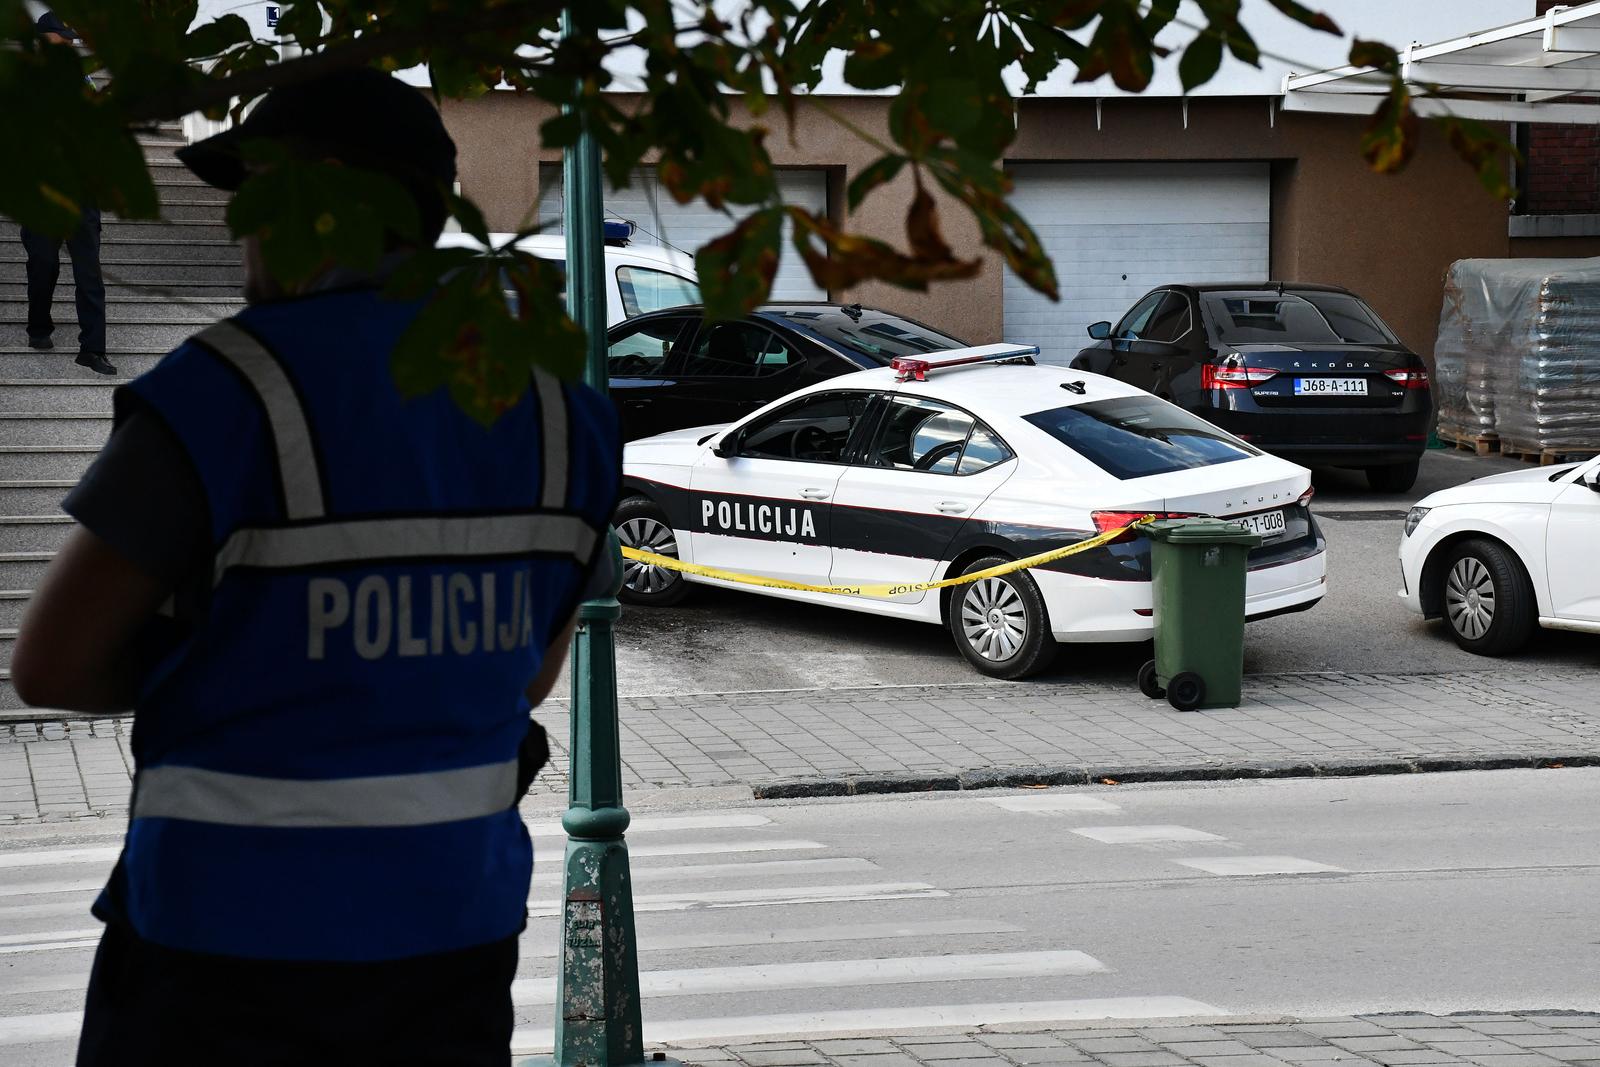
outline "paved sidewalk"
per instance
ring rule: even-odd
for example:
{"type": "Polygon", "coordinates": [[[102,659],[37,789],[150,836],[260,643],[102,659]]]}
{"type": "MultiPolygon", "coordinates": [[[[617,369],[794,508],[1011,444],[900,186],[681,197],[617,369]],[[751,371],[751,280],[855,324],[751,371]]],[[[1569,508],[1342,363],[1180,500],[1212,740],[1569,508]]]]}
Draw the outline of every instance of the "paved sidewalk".
{"type": "Polygon", "coordinates": [[[1097,1067],[1319,1067],[1376,1064],[1382,1067],[1549,1067],[1600,1065],[1600,1016],[1589,1013],[1544,1013],[1436,1015],[1419,1013],[1270,1022],[1084,1027],[1072,1029],[1018,1031],[992,1027],[963,1033],[918,1033],[860,1038],[760,1042],[666,1049],[668,1055],[689,1064],[710,1067],[1031,1067],[1035,1065],[1081,1064],[1097,1067]]]}
{"type": "MultiPolygon", "coordinates": [[[[1594,697],[1598,676],[1592,671],[1547,669],[1416,675],[1301,674],[1251,677],[1240,709],[1181,714],[1132,690],[1087,683],[989,685],[731,694],[623,700],[622,711],[626,784],[631,788],[744,785],[763,798],[1049,783],[1320,774],[1385,773],[1477,767],[1600,763],[1600,708],[1594,697]]],[[[131,719],[114,720],[0,724],[0,821],[89,818],[127,812],[131,719]]],[[[553,765],[540,778],[535,790],[560,794],[567,788],[565,728],[557,727],[553,765]]],[[[565,701],[550,703],[544,721],[565,717],[565,701]]]]}

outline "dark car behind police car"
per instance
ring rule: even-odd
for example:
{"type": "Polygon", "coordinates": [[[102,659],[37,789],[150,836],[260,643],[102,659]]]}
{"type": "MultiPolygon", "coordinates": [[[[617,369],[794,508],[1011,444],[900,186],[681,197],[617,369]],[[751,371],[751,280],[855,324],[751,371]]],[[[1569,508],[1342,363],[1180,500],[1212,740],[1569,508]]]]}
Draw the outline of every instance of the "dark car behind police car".
{"type": "Polygon", "coordinates": [[[1352,292],[1332,286],[1273,282],[1168,285],[1148,293],[1114,326],[1104,321],[1088,327],[1097,343],[1081,351],[1071,364],[1155,393],[1272,453],[1308,466],[1352,467],[1365,470],[1373,490],[1402,493],[1414,483],[1427,436],[1431,410],[1428,374],[1422,359],[1405,347],[1368,305],[1352,292]]]}
{"type": "Polygon", "coordinates": [[[625,441],[692,426],[735,421],[776,399],[804,387],[854,371],[886,366],[895,356],[913,356],[963,347],[964,342],[909,318],[855,304],[789,303],[766,305],[739,321],[705,322],[702,306],[677,307],[629,319],[608,330],[608,367],[611,395],[621,418],[625,441]]]}

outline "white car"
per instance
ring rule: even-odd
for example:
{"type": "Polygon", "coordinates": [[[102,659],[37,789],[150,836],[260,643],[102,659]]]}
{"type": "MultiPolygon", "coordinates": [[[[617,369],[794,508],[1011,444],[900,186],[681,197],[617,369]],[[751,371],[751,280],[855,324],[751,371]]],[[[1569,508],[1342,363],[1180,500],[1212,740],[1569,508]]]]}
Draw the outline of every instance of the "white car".
{"type": "Polygon", "coordinates": [[[1526,642],[1535,626],[1600,633],[1600,459],[1553,468],[1536,467],[1480,479],[1427,496],[1409,511],[1400,550],[1403,585],[1399,595],[1410,609],[1428,618],[1442,617],[1456,642],[1468,651],[1491,656],[1510,653],[1526,642]]]}
{"type": "MultiPolygon", "coordinates": [[[[1268,539],[1251,557],[1246,610],[1252,619],[1310,608],[1325,591],[1325,542],[1309,511],[1310,474],[1136,388],[1086,372],[1018,363],[1037,349],[995,345],[896,360],[893,367],[855,372],[797,391],[731,425],[682,430],[629,443],[624,454],[625,498],[614,519],[623,544],[722,570],[817,585],[909,584],[955,576],[1074,543],[1148,513],[1202,514],[1244,519],[1268,539]]],[[[1139,641],[1152,633],[1149,541],[1130,534],[1116,542],[1042,567],[950,588],[877,600],[795,590],[760,589],[627,561],[622,599],[634,604],[672,603],[697,581],[948,627],[963,655],[984,674],[1015,679],[1045,668],[1060,642],[1139,641]]]]}
{"type": "MultiPolygon", "coordinates": [[[[604,268],[608,327],[640,314],[672,307],[701,303],[701,298],[693,257],[670,248],[631,245],[632,224],[607,221],[604,254],[604,268]]],[[[532,235],[517,241],[517,248],[541,259],[564,264],[566,253],[565,238],[557,235],[532,235]]],[[[483,247],[476,239],[466,233],[445,233],[439,237],[437,248],[464,247],[478,249],[483,247]]],[[[489,234],[491,241],[498,247],[511,240],[512,234],[489,234]]]]}

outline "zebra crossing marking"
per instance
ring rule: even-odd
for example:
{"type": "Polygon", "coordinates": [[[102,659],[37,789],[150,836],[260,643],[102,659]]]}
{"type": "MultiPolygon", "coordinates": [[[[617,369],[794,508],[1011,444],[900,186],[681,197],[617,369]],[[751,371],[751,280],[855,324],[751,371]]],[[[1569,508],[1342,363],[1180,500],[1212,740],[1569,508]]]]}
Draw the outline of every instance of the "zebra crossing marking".
{"type": "MultiPolygon", "coordinates": [[[[724,934],[654,935],[647,931],[639,936],[637,947],[641,953],[755,946],[882,940],[930,936],[938,937],[1022,933],[1024,928],[1013,924],[983,920],[943,920],[938,921],[895,923],[870,923],[782,929],[744,930],[724,934]]],[[[560,957],[560,947],[558,943],[523,945],[520,955],[523,959],[560,957]]]]}
{"type": "MultiPolygon", "coordinates": [[[[752,812],[735,812],[731,813],[693,816],[635,816],[630,821],[625,834],[655,833],[685,830],[744,828],[771,825],[771,818],[752,812]]],[[[567,833],[558,819],[526,823],[530,834],[535,837],[566,837],[567,833]]]]}
{"type": "Polygon", "coordinates": [[[1119,805],[1096,797],[1077,794],[1042,793],[1030,795],[1017,795],[981,798],[982,802],[1013,812],[1046,815],[1062,813],[1089,813],[1120,814],[1122,809],[1119,805]]]}
{"type": "Polygon", "coordinates": [[[1106,844],[1137,844],[1178,842],[1225,841],[1225,837],[1204,831],[1177,825],[1143,825],[1139,826],[1108,826],[1071,828],[1070,833],[1106,844]]]}
{"type": "MultiPolygon", "coordinates": [[[[883,883],[871,884],[788,887],[635,895],[634,912],[674,911],[814,903],[839,903],[893,899],[949,897],[950,893],[925,883],[883,883]]],[[[528,913],[530,918],[556,917],[562,913],[562,901],[548,902],[530,902],[528,913]]]]}
{"type": "Polygon", "coordinates": [[[1253,876],[1282,874],[1346,872],[1345,868],[1290,856],[1224,856],[1175,859],[1176,863],[1212,874],[1223,876],[1253,876]]]}
{"type": "MultiPolygon", "coordinates": [[[[711,968],[647,971],[638,974],[641,998],[748,992],[763,990],[802,990],[998,979],[1089,975],[1108,971],[1104,964],[1082,952],[1069,950],[966,954],[743,965],[711,968]]],[[[512,986],[512,1000],[519,1006],[554,1004],[557,996],[553,978],[517,979],[512,986]]]]}
{"type": "Polygon", "coordinates": [[[829,847],[822,843],[806,840],[750,840],[726,842],[705,841],[677,843],[660,843],[637,845],[630,843],[627,848],[631,859],[669,856],[731,854],[761,852],[821,850],[829,847]]]}
{"type": "MultiPolygon", "coordinates": [[[[848,857],[818,859],[765,861],[661,867],[642,866],[630,868],[634,882],[647,882],[699,877],[715,878],[844,873],[878,870],[878,865],[867,859],[848,857]]],[[[552,867],[535,873],[534,884],[561,883],[565,873],[561,868],[552,867]]]]}

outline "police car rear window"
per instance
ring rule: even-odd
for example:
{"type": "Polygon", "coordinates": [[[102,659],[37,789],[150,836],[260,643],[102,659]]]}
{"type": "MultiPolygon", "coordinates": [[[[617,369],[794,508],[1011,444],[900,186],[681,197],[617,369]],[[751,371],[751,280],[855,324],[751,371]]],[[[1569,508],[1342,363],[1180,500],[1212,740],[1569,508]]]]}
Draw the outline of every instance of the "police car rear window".
{"type": "Polygon", "coordinates": [[[1125,397],[1051,409],[1025,416],[1025,420],[1047,433],[1118,479],[1126,480],[1221,464],[1260,455],[1259,451],[1232,438],[1199,417],[1153,398],[1125,397]]]}

